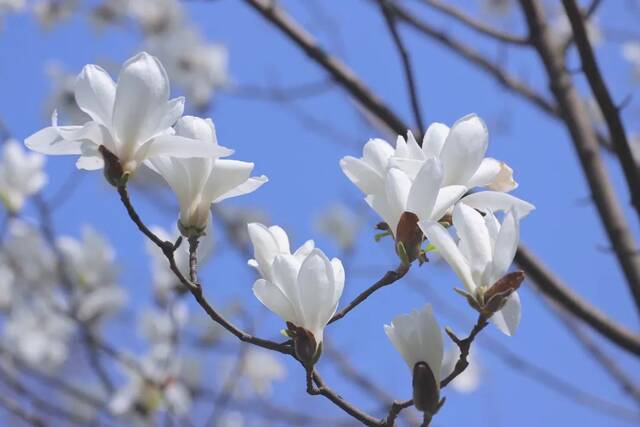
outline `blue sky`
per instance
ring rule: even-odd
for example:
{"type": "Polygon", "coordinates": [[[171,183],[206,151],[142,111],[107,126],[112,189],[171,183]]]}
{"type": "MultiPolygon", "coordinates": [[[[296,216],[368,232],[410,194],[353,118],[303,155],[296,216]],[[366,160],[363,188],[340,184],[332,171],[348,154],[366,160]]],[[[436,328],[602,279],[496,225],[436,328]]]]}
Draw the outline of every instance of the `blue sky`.
{"type": "MultiPolygon", "coordinates": [[[[414,62],[425,120],[449,123],[472,111],[486,119],[491,134],[489,154],[512,165],[520,185],[514,194],[534,203],[537,208],[522,224],[522,240],[578,293],[614,318],[637,331],[638,319],[614,256],[603,249],[609,246],[592,204],[588,203],[589,193],[571,143],[563,126],[500,88],[494,81],[437,45],[410,31],[402,30],[414,62]]],[[[336,89],[295,103],[296,107],[346,134],[345,138],[329,138],[302,124],[287,106],[221,92],[208,114],[215,120],[220,143],[236,150],[234,158],[256,162],[255,173],[269,175],[270,182],[251,195],[224,203],[255,208],[267,212],[272,223],[285,227],[296,246],[313,237],[329,256],[339,256],[339,248],[314,228],[314,217],[338,199],[365,213],[367,220],[358,237],[357,255],[348,261],[344,304],[396,264],[390,240],[374,243],[372,226],[379,220],[366,207],[361,195],[341,173],[338,162],[343,155],[358,155],[366,139],[380,135],[364,126],[343,91],[336,89]]],[[[84,64],[107,60],[119,63],[137,51],[139,35],[118,28],[97,33],[81,14],[50,31],[42,30],[29,15],[8,16],[0,36],[0,118],[15,137],[24,138],[47,124],[42,104],[50,88],[43,69],[50,60],[60,61],[69,71],[79,71],[84,64]]],[[[461,335],[470,328],[472,313],[450,289],[458,284],[452,272],[439,262],[411,270],[410,278],[380,292],[327,331],[328,340],[348,354],[356,366],[400,400],[410,397],[410,376],[405,364],[386,339],[382,326],[396,315],[431,302],[408,283],[419,282],[468,315],[463,325],[433,307],[442,324],[452,325],[461,335]]],[[[446,389],[448,401],[432,425],[522,426],[555,425],[622,426],[630,424],[569,400],[512,370],[481,346],[478,352],[485,376],[479,390],[466,396],[446,389]]],[[[285,88],[324,79],[326,75],[243,2],[222,0],[214,2],[187,2],[189,16],[207,38],[227,44],[230,54],[230,74],[238,86],[277,84],[285,88]]],[[[401,68],[378,10],[365,1],[332,1],[322,3],[323,14],[316,9],[321,2],[283,2],[299,21],[330,48],[407,121],[412,119],[401,68]]],[[[528,282],[522,291],[523,321],[515,337],[504,337],[492,329],[485,331],[515,353],[585,390],[632,409],[633,405],[550,314],[528,282]]],[[[143,240],[125,215],[114,191],[105,185],[100,173],[82,173],[72,198],[54,214],[59,233],[79,235],[79,224],[88,223],[109,236],[122,265],[121,278],[134,304],[149,305],[149,268],[143,240]]],[[[210,299],[216,304],[239,300],[255,313],[261,336],[277,337],[281,322],[263,310],[250,292],[254,276],[241,256],[225,250],[216,255],[201,275],[210,299]]],[[[303,373],[289,360],[289,377],[277,387],[276,399],[302,406],[317,414],[341,415],[339,410],[322,399],[305,395],[303,373]]],[[[621,59],[618,39],[599,46],[597,50],[616,100],[638,90],[632,84],[630,67],[621,59]]],[[[540,63],[534,53],[509,49],[506,56],[508,69],[544,92],[540,63]]],[[[329,363],[321,362],[320,369],[330,384],[345,397],[381,416],[374,404],[335,373],[329,363]]],[[[606,2],[599,20],[606,29],[631,29],[639,14],[625,13],[624,2],[606,2]]],[[[51,182],[45,193],[52,195],[74,170],[72,158],[48,158],[47,169],[51,182]]],[[[158,210],[144,198],[133,196],[146,222],[171,227],[177,214],[158,210]]],[[[495,45],[447,24],[451,32],[493,58],[499,52],[495,45]]],[[[605,348],[639,381],[639,362],[604,343],[605,348]]],[[[626,206],[625,186],[615,159],[606,156],[608,168],[626,206]]],[[[629,130],[638,130],[638,104],[635,98],[623,114],[629,130]]],[[[637,218],[627,209],[629,224],[639,238],[637,218]]],[[[443,28],[445,19],[429,12],[424,16],[443,28]]],[[[114,331],[114,340],[130,340],[129,331],[114,331]]],[[[219,374],[212,365],[204,375],[214,381],[219,374]]],[[[517,13],[512,19],[514,31],[522,30],[517,13]]]]}

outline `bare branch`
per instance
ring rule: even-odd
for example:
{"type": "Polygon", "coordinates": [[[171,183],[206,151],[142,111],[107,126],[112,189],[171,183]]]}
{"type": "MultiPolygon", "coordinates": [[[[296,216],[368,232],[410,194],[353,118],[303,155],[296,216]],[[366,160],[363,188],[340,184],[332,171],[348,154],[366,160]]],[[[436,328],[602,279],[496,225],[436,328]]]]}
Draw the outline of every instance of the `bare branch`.
{"type": "Polygon", "coordinates": [[[459,339],[450,329],[446,329],[446,331],[449,336],[459,348],[460,352],[459,358],[454,367],[454,370],[444,379],[440,383],[440,387],[444,388],[467,368],[469,364],[468,362],[468,358],[471,346],[476,336],[488,325],[488,321],[483,315],[479,315],[476,323],[467,337],[463,339],[459,339]]]}
{"type": "Polygon", "coordinates": [[[526,247],[520,244],[514,261],[526,272],[528,276],[543,293],[590,326],[604,337],[616,344],[621,348],[629,352],[640,356],[640,337],[612,321],[604,314],[577,295],[565,284],[542,264],[526,247]]]}
{"type": "Polygon", "coordinates": [[[401,119],[370,90],[347,66],[337,59],[331,56],[320,47],[311,35],[302,28],[274,2],[267,0],[244,0],[248,4],[276,26],[280,31],[299,47],[313,60],[323,68],[364,107],[373,114],[380,118],[394,131],[399,134],[404,134],[407,128],[401,119]]]}
{"type": "Polygon", "coordinates": [[[455,19],[466,26],[480,34],[487,36],[497,41],[509,44],[521,46],[532,45],[527,37],[514,35],[502,32],[485,23],[481,22],[466,14],[453,5],[439,0],[420,0],[420,2],[437,10],[455,19]]]}
{"type": "Polygon", "coordinates": [[[621,165],[625,176],[631,197],[631,202],[640,217],[640,172],[636,164],[619,112],[619,108],[615,105],[602,75],[589,40],[582,13],[574,0],[562,0],[568,18],[571,24],[576,45],[581,61],[583,70],[596,100],[601,110],[608,128],[611,141],[621,165]]]}
{"type": "Polygon", "coordinates": [[[521,0],[533,42],[546,69],[550,87],[563,113],[565,124],[571,136],[601,220],[616,254],[637,307],[640,311],[640,257],[633,236],[625,218],[613,186],[607,172],[599,150],[597,136],[593,129],[580,97],[565,68],[564,57],[559,51],[546,24],[543,10],[539,3],[533,0],[521,0]]]}
{"type": "Polygon", "coordinates": [[[418,139],[420,140],[422,135],[424,135],[424,130],[425,122],[424,122],[418,98],[417,88],[416,84],[410,56],[399,33],[395,16],[389,6],[391,0],[378,0],[387,26],[402,62],[408,92],[416,126],[420,133],[418,139]]]}
{"type": "Polygon", "coordinates": [[[35,415],[28,412],[23,408],[20,405],[17,401],[8,397],[0,395],[0,407],[4,408],[8,411],[24,421],[24,422],[35,427],[46,427],[47,425],[44,420],[35,415]]]}
{"type": "Polygon", "coordinates": [[[409,270],[410,266],[401,264],[394,270],[387,271],[383,277],[360,294],[345,307],[334,315],[329,322],[330,324],[340,319],[378,290],[384,287],[392,284],[404,277],[409,270]]]}

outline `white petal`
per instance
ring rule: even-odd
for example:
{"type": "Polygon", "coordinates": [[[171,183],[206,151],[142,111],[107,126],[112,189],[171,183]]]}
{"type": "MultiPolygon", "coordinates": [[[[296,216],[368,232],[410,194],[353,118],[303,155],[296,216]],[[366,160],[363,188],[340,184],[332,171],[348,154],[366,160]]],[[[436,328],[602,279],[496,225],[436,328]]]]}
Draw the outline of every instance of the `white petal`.
{"type": "Polygon", "coordinates": [[[479,167],[485,154],[488,143],[488,131],[483,121],[476,114],[471,114],[460,119],[453,125],[446,140],[440,157],[443,164],[445,176],[444,179],[444,185],[451,185],[456,184],[465,185],[479,167]]]}
{"type": "Polygon", "coordinates": [[[115,98],[113,116],[113,124],[117,138],[125,146],[134,145],[144,142],[156,133],[158,123],[154,122],[157,118],[157,110],[164,107],[169,98],[169,80],[164,68],[158,59],[146,53],[142,52],[128,60],[123,66],[118,79],[115,98]]]}
{"type": "Polygon", "coordinates": [[[462,203],[458,203],[454,209],[453,214],[453,224],[460,239],[459,247],[469,262],[473,274],[480,274],[476,277],[481,277],[487,265],[491,261],[492,253],[491,239],[482,215],[474,209],[469,207],[462,203]]]}
{"type": "Polygon", "coordinates": [[[98,156],[80,156],[76,162],[76,168],[84,170],[96,170],[104,168],[104,162],[102,157],[98,156]]]}
{"type": "Polygon", "coordinates": [[[442,169],[439,161],[433,158],[429,158],[424,163],[422,167],[416,176],[408,195],[407,210],[416,214],[421,219],[427,220],[431,218],[431,215],[439,192],[442,179],[442,169]]]}
{"type": "Polygon", "coordinates": [[[512,208],[515,212],[516,216],[520,219],[526,216],[535,208],[532,204],[506,193],[491,191],[483,191],[465,196],[461,201],[466,205],[484,212],[510,211],[512,208]]]}
{"type": "Polygon", "coordinates": [[[516,253],[519,241],[519,220],[512,211],[506,214],[495,243],[493,262],[493,281],[497,280],[505,274],[512,262],[516,253]]]}
{"type": "Polygon", "coordinates": [[[476,286],[471,275],[471,269],[467,261],[451,236],[443,226],[436,222],[429,222],[419,221],[419,225],[425,235],[436,248],[441,257],[445,260],[454,271],[458,277],[463,283],[468,292],[475,293],[476,286]]]}
{"type": "Polygon", "coordinates": [[[86,65],[76,79],[75,86],[75,97],[79,108],[90,116],[93,120],[106,127],[110,127],[112,118],[116,89],[115,83],[106,71],[97,65],[86,65]]]}
{"type": "Polygon", "coordinates": [[[379,195],[370,195],[365,198],[365,200],[369,205],[389,226],[393,234],[395,235],[397,226],[401,213],[394,207],[393,207],[388,203],[386,195],[379,195]]]}
{"type": "Polygon", "coordinates": [[[253,286],[253,291],[258,300],[270,310],[286,321],[291,321],[296,318],[295,312],[289,300],[276,285],[267,281],[264,279],[257,279],[253,286]]]}
{"type": "Polygon", "coordinates": [[[504,307],[493,315],[490,320],[500,331],[509,336],[513,336],[520,323],[521,317],[521,305],[519,296],[517,292],[513,292],[507,301],[504,307]]]}
{"type": "Polygon", "coordinates": [[[412,183],[408,176],[400,170],[392,167],[387,173],[385,185],[385,190],[387,198],[389,204],[397,215],[398,219],[393,221],[393,224],[389,224],[395,230],[401,214],[407,209],[407,202],[412,183]]]}
{"type": "Polygon", "coordinates": [[[427,157],[439,157],[445,141],[450,131],[448,126],[441,123],[432,123],[428,128],[423,138],[422,149],[427,157]]]}
{"type": "Polygon", "coordinates": [[[465,193],[468,189],[464,186],[458,185],[453,185],[441,188],[436,199],[434,207],[430,219],[434,221],[440,220],[450,208],[452,208],[465,193]]]}
{"type": "Polygon", "coordinates": [[[247,180],[243,183],[234,188],[218,197],[214,200],[214,204],[227,199],[247,194],[248,194],[253,192],[263,185],[269,181],[265,174],[257,177],[252,177],[247,180]]]}
{"type": "MultiPolygon", "coordinates": [[[[210,176],[205,185],[204,189],[203,198],[208,201],[212,201],[224,194],[234,189],[248,180],[254,167],[253,163],[234,160],[216,159],[212,168],[210,176]]],[[[206,143],[211,147],[214,145],[206,143]]]]}
{"type": "Polygon", "coordinates": [[[385,141],[381,139],[372,139],[366,143],[363,149],[363,160],[370,164],[378,173],[383,174],[386,169],[389,159],[393,155],[394,151],[392,147],[385,141]]]}
{"type": "Polygon", "coordinates": [[[279,226],[272,226],[268,228],[269,233],[270,232],[274,239],[280,252],[285,253],[290,253],[290,245],[289,241],[288,236],[284,230],[279,226]]]}
{"type": "Polygon", "coordinates": [[[373,167],[364,161],[350,156],[340,159],[340,166],[343,172],[349,179],[354,184],[365,194],[372,194],[380,190],[383,185],[383,179],[373,167]]]}
{"type": "MultiPolygon", "coordinates": [[[[81,154],[80,148],[83,142],[79,141],[67,141],[62,138],[55,127],[47,127],[26,138],[25,141],[25,145],[32,150],[40,153],[52,155],[62,155],[81,154]]],[[[77,127],[79,130],[80,126],[77,127]]]]}
{"type": "Polygon", "coordinates": [[[476,171],[466,184],[470,188],[479,187],[483,187],[489,185],[499,174],[501,170],[501,162],[498,161],[492,158],[487,157],[483,159],[480,165],[476,171]]]}
{"type": "Polygon", "coordinates": [[[156,156],[161,155],[178,158],[204,158],[228,156],[233,153],[233,150],[218,145],[214,145],[207,141],[201,141],[182,137],[174,135],[161,135],[146,143],[139,150],[141,158],[139,161],[156,156]]]}
{"type": "Polygon", "coordinates": [[[300,325],[314,333],[318,342],[322,340],[322,331],[331,317],[335,312],[336,306],[335,293],[336,295],[335,282],[335,278],[332,264],[321,250],[315,248],[304,261],[301,266],[298,277],[298,283],[302,308],[304,315],[305,325],[300,325]]]}
{"type": "Polygon", "coordinates": [[[439,379],[443,358],[443,337],[438,323],[433,313],[431,304],[427,304],[422,310],[416,312],[416,320],[419,324],[419,335],[421,349],[420,352],[424,357],[424,361],[428,364],[432,371],[434,378],[439,379]]]}
{"type": "Polygon", "coordinates": [[[389,160],[389,167],[401,169],[404,172],[413,180],[421,169],[424,163],[424,160],[418,160],[409,158],[393,157],[389,160]]]}
{"type": "Polygon", "coordinates": [[[426,158],[424,153],[419,145],[416,140],[412,132],[408,130],[407,137],[407,146],[408,154],[410,158],[422,161],[426,158]]]}

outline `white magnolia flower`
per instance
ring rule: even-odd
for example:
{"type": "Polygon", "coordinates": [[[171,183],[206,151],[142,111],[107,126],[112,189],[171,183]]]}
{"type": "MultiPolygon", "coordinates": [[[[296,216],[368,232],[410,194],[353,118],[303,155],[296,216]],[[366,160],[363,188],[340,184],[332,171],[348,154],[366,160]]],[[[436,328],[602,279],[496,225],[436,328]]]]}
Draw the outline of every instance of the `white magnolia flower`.
{"type": "Polygon", "coordinates": [[[417,408],[423,411],[428,411],[433,414],[437,410],[439,391],[439,382],[443,360],[443,338],[437,321],[433,313],[431,305],[428,304],[420,310],[413,310],[409,315],[405,314],[395,317],[390,325],[384,325],[385,332],[396,349],[402,356],[413,374],[414,400],[417,408]],[[430,375],[420,368],[422,363],[426,364],[430,371],[430,375]]]}
{"type": "Polygon", "coordinates": [[[347,177],[367,195],[366,200],[379,215],[383,217],[394,234],[401,215],[405,210],[415,213],[422,220],[437,220],[467,191],[477,187],[485,187],[493,191],[483,191],[464,197],[465,203],[481,210],[507,210],[514,207],[520,216],[526,215],[532,208],[530,204],[505,193],[516,188],[517,184],[513,179],[511,168],[503,162],[485,156],[488,144],[488,132],[485,124],[478,116],[471,114],[460,119],[449,129],[445,124],[435,123],[429,126],[420,147],[410,131],[407,138],[398,137],[395,150],[385,141],[378,139],[371,140],[365,145],[362,158],[358,159],[348,156],[342,159],[340,164],[347,177]]]}
{"type": "Polygon", "coordinates": [[[253,292],[262,303],[286,322],[296,328],[302,328],[313,336],[315,346],[308,356],[312,358],[323,340],[323,330],[336,311],[339,299],[343,291],[345,276],[341,261],[335,257],[330,261],[321,250],[314,248],[314,241],[309,241],[293,254],[289,253],[288,237],[280,227],[267,228],[260,224],[249,224],[249,231],[254,247],[256,260],[250,263],[258,268],[263,277],[254,282],[253,292]]]}
{"type": "MultiPolygon", "coordinates": [[[[207,158],[180,159],[164,156],[158,156],[150,160],[150,167],[162,176],[172,188],[178,198],[180,206],[180,218],[179,223],[184,235],[186,230],[193,230],[198,234],[202,233],[209,223],[211,204],[233,197],[246,194],[254,191],[267,181],[266,176],[250,177],[254,164],[235,160],[219,159],[214,156],[207,158]]],[[[191,116],[185,116],[178,121],[175,127],[176,134],[186,141],[197,141],[210,147],[210,152],[222,152],[218,145],[214,125],[210,118],[206,120],[191,116]]]]}
{"type": "Polygon", "coordinates": [[[42,155],[35,153],[26,153],[21,145],[16,140],[10,140],[5,142],[3,149],[3,155],[0,161],[0,200],[9,212],[15,213],[21,210],[25,202],[27,197],[36,193],[42,189],[47,183],[47,176],[43,169],[45,160],[42,155]]]}
{"type": "MultiPolygon", "coordinates": [[[[482,370],[476,355],[478,346],[474,346],[473,350],[468,354],[467,359],[469,363],[466,369],[451,381],[450,386],[459,393],[472,393],[479,387],[482,374],[482,370]]],[[[458,346],[454,345],[445,353],[442,372],[442,379],[446,378],[453,371],[460,356],[460,350],[458,346]]]]}
{"type": "MultiPolygon", "coordinates": [[[[443,226],[437,223],[419,223],[422,230],[463,283],[468,293],[478,301],[483,301],[483,294],[500,279],[504,277],[515,256],[519,240],[519,219],[513,210],[506,214],[501,225],[491,212],[483,216],[474,209],[460,202],[453,211],[453,221],[459,240],[457,244],[443,226]]],[[[521,315],[520,300],[515,290],[508,298],[503,307],[489,318],[499,330],[508,335],[513,335],[519,324],[521,315]]]]}
{"type": "MultiPolygon", "coordinates": [[[[257,269],[261,276],[268,281],[274,281],[273,270],[273,264],[276,256],[281,255],[291,255],[289,239],[286,233],[281,227],[277,226],[267,227],[259,223],[248,223],[247,228],[248,234],[254,249],[254,259],[248,260],[248,265],[257,269]]],[[[315,246],[314,240],[308,240],[295,251],[292,255],[301,263],[311,252],[315,246]]]]}
{"type": "Polygon", "coordinates": [[[96,65],[87,65],[78,76],[75,87],[75,97],[79,107],[93,119],[81,126],[58,126],[56,114],[52,116],[52,126],[38,132],[26,139],[26,145],[33,150],[49,155],[80,155],[77,165],[79,169],[93,170],[103,168],[104,162],[98,148],[103,146],[117,157],[125,173],[133,173],[145,160],[161,155],[183,158],[206,157],[230,154],[230,150],[202,141],[198,141],[174,135],[171,127],[182,114],[184,107],[184,98],[169,99],[170,88],[166,72],[158,59],[143,52],[127,60],[122,68],[116,85],[106,71],[96,65]]]}
{"type": "Polygon", "coordinates": [[[622,54],[625,59],[632,65],[633,69],[633,75],[635,80],[640,81],[640,41],[630,41],[622,44],[622,54]]]}
{"type": "Polygon", "coordinates": [[[116,312],[126,303],[126,293],[117,285],[117,268],[115,252],[104,237],[89,227],[84,227],[82,234],[82,241],[69,237],[62,237],[57,241],[57,245],[64,257],[75,284],[74,290],[78,304],[77,311],[78,317],[85,321],[97,320],[116,312]]]}
{"type": "Polygon", "coordinates": [[[182,89],[197,108],[203,108],[207,106],[218,89],[225,87],[229,83],[228,68],[228,51],[224,45],[217,43],[211,43],[204,40],[194,28],[182,26],[171,31],[166,31],[150,37],[146,40],[146,48],[161,59],[164,64],[171,79],[182,89]]]}

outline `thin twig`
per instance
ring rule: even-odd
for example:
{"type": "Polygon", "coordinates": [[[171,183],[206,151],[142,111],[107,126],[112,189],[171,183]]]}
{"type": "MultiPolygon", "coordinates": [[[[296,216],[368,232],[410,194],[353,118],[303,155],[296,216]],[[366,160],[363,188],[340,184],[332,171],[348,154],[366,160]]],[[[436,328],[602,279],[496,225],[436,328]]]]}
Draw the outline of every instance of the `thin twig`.
{"type": "Polygon", "coordinates": [[[418,140],[421,140],[424,133],[424,129],[425,123],[422,114],[418,97],[417,87],[410,56],[399,33],[395,16],[389,6],[390,0],[379,0],[380,6],[388,29],[401,59],[406,80],[408,93],[415,121],[416,127],[419,131],[418,140]]]}
{"type": "Polygon", "coordinates": [[[345,307],[334,315],[329,322],[330,324],[340,319],[378,290],[384,287],[392,284],[404,277],[409,270],[410,266],[401,264],[394,270],[387,271],[383,277],[360,294],[345,307]]]}
{"type": "Polygon", "coordinates": [[[526,46],[530,45],[529,39],[525,36],[512,35],[498,30],[487,24],[477,20],[465,13],[452,4],[446,3],[439,0],[420,0],[420,2],[437,10],[453,18],[464,25],[480,34],[490,37],[497,41],[518,46],[526,46]]]}
{"type": "Polygon", "coordinates": [[[488,325],[488,321],[483,315],[479,315],[477,321],[469,335],[463,339],[458,338],[450,329],[445,330],[449,336],[459,348],[460,354],[453,371],[444,379],[440,383],[440,387],[444,388],[467,368],[469,364],[468,359],[471,346],[476,336],[488,325]]]}
{"type": "MultiPolygon", "coordinates": [[[[619,108],[615,105],[600,70],[588,36],[581,11],[574,0],[562,0],[565,10],[572,27],[576,45],[582,64],[582,68],[607,125],[610,137],[625,176],[631,197],[631,202],[640,217],[640,174],[634,158],[620,114],[619,108]]],[[[635,298],[640,304],[640,295],[635,298]]],[[[640,293],[640,287],[635,291],[640,293]]]]}
{"type": "Polygon", "coordinates": [[[22,408],[18,402],[13,399],[11,399],[0,394],[0,407],[4,408],[8,411],[24,421],[25,422],[35,427],[46,427],[47,425],[45,421],[37,416],[28,412],[23,408],[22,408]]]}

